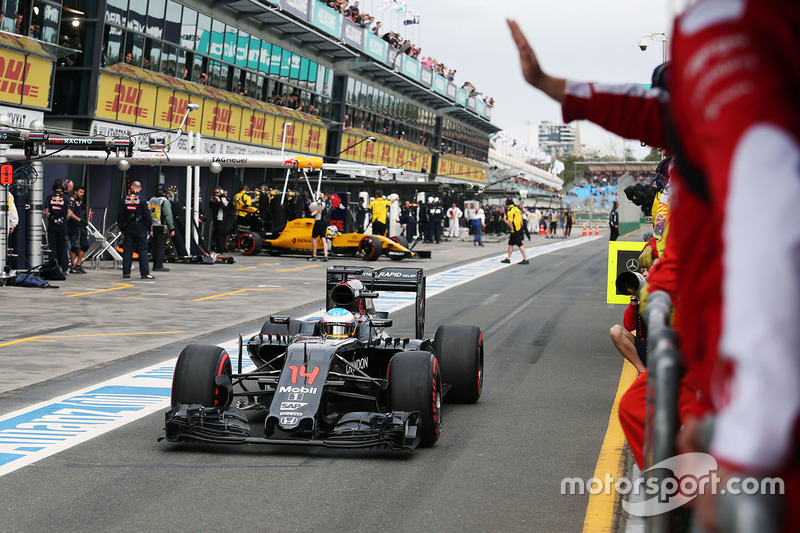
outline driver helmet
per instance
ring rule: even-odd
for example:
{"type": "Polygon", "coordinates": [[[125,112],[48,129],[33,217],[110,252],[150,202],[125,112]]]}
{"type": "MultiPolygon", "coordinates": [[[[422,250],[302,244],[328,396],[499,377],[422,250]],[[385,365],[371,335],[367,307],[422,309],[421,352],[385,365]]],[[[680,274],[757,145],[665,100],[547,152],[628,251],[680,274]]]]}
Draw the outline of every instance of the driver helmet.
{"type": "Polygon", "coordinates": [[[346,337],[355,335],[356,325],[356,317],[349,311],[342,308],[333,308],[326,312],[322,318],[322,333],[331,337],[346,337]]]}

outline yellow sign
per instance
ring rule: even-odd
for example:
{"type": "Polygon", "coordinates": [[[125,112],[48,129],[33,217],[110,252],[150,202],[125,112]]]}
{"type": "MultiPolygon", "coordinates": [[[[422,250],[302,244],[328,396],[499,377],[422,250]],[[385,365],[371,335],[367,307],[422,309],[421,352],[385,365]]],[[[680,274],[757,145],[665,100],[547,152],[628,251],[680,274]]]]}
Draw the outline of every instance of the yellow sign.
{"type": "Polygon", "coordinates": [[[0,56],[0,101],[14,104],[47,109],[49,107],[50,83],[52,68],[52,62],[44,59],[23,54],[6,49],[2,49],[0,56]]]}
{"type": "Polygon", "coordinates": [[[448,155],[439,158],[439,166],[437,174],[444,176],[454,177],[465,180],[470,181],[485,183],[486,179],[485,167],[467,158],[448,155]]]}
{"type": "Polygon", "coordinates": [[[97,117],[102,118],[140,124],[149,126],[153,124],[153,111],[157,94],[156,87],[143,84],[144,89],[136,82],[122,78],[115,78],[101,75],[99,87],[97,117]]]}
{"type": "Polygon", "coordinates": [[[242,107],[236,106],[230,106],[230,111],[228,135],[228,139],[233,140],[239,140],[242,121],[242,107]]]}
{"type": "Polygon", "coordinates": [[[607,295],[607,303],[614,304],[628,304],[630,301],[630,294],[618,292],[615,283],[618,276],[625,271],[636,272],[640,272],[638,258],[646,243],[633,241],[610,241],[608,252],[607,295]]]}
{"type": "Polygon", "coordinates": [[[304,141],[301,150],[304,152],[315,154],[324,154],[327,137],[327,130],[318,126],[307,125],[305,129],[304,141]]]}

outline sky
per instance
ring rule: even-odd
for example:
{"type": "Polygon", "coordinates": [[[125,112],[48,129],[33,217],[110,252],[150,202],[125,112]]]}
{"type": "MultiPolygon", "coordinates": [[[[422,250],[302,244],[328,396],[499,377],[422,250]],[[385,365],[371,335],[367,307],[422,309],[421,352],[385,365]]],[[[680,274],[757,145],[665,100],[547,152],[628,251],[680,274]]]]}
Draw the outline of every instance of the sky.
{"type": "MultiPolygon", "coordinates": [[[[543,121],[562,123],[560,105],[527,84],[522,77],[517,52],[505,22],[508,17],[517,21],[533,47],[544,70],[552,75],[569,79],[613,83],[649,83],[653,69],[662,62],[662,43],[650,39],[648,49],[642,52],[637,44],[643,36],[652,32],[670,33],[673,14],[679,2],[675,0],[617,0],[606,2],[595,0],[407,0],[409,8],[420,13],[420,24],[402,27],[401,33],[422,48],[421,57],[430,56],[458,71],[456,81],[459,86],[466,81],[472,82],[478,90],[496,99],[491,122],[522,140],[535,144],[538,124],[543,121]]],[[[638,141],[624,141],[587,122],[581,121],[579,125],[582,144],[594,147],[605,153],[621,154],[624,146],[630,147],[638,159],[644,157],[650,149],[640,147],[638,141]]],[[[369,13],[379,12],[384,0],[361,0],[361,9],[369,13]]],[[[376,14],[376,20],[392,21],[389,9],[376,14]]],[[[392,25],[402,26],[396,15],[392,25]]]]}

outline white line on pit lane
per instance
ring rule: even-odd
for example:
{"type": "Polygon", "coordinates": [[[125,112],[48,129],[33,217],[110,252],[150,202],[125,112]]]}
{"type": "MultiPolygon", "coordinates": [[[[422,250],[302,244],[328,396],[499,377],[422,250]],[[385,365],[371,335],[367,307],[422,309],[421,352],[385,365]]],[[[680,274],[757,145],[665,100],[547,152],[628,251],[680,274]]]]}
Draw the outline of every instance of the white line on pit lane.
{"type": "MultiPolygon", "coordinates": [[[[170,403],[172,377],[177,357],[65,395],[45,401],[0,417],[0,476],[94,438],[155,412],[167,409],[170,403]]],[[[506,258],[504,254],[451,269],[427,278],[426,297],[430,297],[506,267],[500,260],[506,258]]],[[[377,310],[393,312],[413,304],[415,298],[407,292],[382,292],[376,303],[377,310]]],[[[529,251],[528,256],[532,258],[595,240],[601,237],[593,236],[540,246],[529,251]]],[[[230,355],[234,367],[238,366],[238,338],[224,342],[222,346],[230,355]]],[[[252,370],[255,366],[244,357],[242,371],[252,370]]],[[[521,258],[518,252],[512,256],[512,263],[521,258]]],[[[301,318],[319,316],[318,311],[301,318]]],[[[242,338],[247,339],[259,332],[252,332],[242,338]]]]}

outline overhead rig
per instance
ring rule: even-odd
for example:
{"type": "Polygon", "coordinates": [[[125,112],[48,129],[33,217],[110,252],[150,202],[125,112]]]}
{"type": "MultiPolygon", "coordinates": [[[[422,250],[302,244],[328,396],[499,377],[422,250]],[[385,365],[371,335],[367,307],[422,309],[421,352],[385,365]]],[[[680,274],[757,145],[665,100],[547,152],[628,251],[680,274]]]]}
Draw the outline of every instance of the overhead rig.
{"type": "MultiPolygon", "coordinates": [[[[291,172],[302,173],[310,192],[320,193],[324,170],[357,176],[366,176],[368,172],[375,172],[379,177],[403,175],[404,169],[352,163],[325,163],[322,157],[281,153],[276,155],[262,154],[209,154],[202,151],[201,135],[179,129],[175,132],[177,136],[161,148],[146,150],[134,150],[136,134],[112,137],[69,135],[47,130],[41,121],[34,120],[28,128],[10,128],[7,118],[0,114],[0,164],[8,162],[20,162],[34,178],[30,180],[30,192],[28,213],[27,258],[29,264],[36,265],[42,264],[43,255],[41,247],[42,230],[41,225],[43,195],[42,177],[45,163],[92,165],[114,165],[124,173],[132,166],[163,166],[184,167],[186,171],[186,212],[193,215],[186,217],[184,235],[194,235],[196,240],[200,215],[200,170],[203,166],[213,173],[219,173],[225,168],[261,168],[286,169],[283,190],[285,196],[291,172]],[[173,143],[185,133],[188,138],[187,152],[176,153],[172,151],[173,143]],[[315,192],[308,178],[308,172],[319,171],[315,192]]],[[[5,217],[0,217],[0,272],[5,266],[7,243],[5,217]]],[[[0,214],[6,210],[8,203],[6,191],[0,189],[0,214]]]]}
{"type": "Polygon", "coordinates": [[[25,159],[47,154],[49,147],[58,146],[63,146],[62,150],[72,146],[79,146],[86,150],[104,151],[110,157],[112,153],[116,156],[132,156],[134,142],[131,137],[66,136],[58,134],[53,134],[45,130],[32,130],[0,129],[0,143],[10,145],[22,145],[22,152],[25,159]]]}

